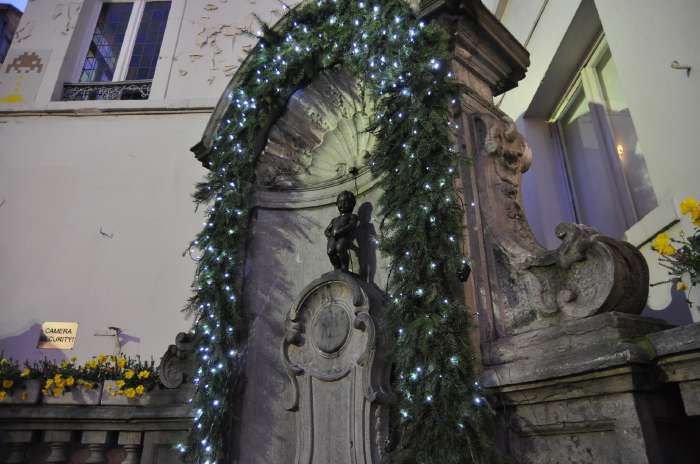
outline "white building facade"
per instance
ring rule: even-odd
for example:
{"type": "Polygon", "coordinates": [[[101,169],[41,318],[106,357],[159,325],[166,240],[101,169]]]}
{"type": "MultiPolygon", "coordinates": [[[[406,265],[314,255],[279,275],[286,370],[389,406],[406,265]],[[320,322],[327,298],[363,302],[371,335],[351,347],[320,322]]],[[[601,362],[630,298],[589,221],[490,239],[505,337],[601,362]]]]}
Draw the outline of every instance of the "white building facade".
{"type": "MultiPolygon", "coordinates": [[[[0,73],[0,351],[17,359],[76,356],[82,359],[115,350],[109,327],[121,329],[120,348],[131,356],[160,357],[177,332],[187,330],[191,324],[180,311],[188,297],[195,264],[184,251],[202,224],[189,195],[205,172],[189,150],[200,139],[213,108],[253,40],[239,31],[257,29],[254,14],[272,23],[283,13],[283,4],[270,0],[75,1],[33,0],[28,5],[0,73]],[[36,350],[40,324],[47,321],[79,322],[77,343],[71,352],[36,350]]],[[[673,235],[692,227],[677,209],[681,198],[700,195],[697,179],[700,161],[693,142],[700,91],[696,69],[700,70],[699,4],[692,0],[675,0],[670,2],[607,0],[491,0],[485,4],[531,52],[528,76],[495,102],[515,120],[534,151],[534,165],[524,177],[524,204],[533,230],[547,247],[557,247],[554,228],[561,221],[583,222],[640,247],[652,268],[652,283],[666,278],[648,244],[658,232],[668,229],[673,235]]],[[[653,287],[646,314],[680,323],[700,321],[698,307],[689,310],[681,295],[668,284],[653,287]]]]}

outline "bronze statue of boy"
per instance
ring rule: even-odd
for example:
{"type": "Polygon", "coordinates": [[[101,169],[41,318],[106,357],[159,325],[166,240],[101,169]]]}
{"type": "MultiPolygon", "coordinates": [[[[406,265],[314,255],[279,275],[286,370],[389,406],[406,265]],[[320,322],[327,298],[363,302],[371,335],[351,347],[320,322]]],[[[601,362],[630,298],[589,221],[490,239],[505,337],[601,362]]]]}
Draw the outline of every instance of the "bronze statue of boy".
{"type": "Polygon", "coordinates": [[[345,272],[349,271],[350,258],[349,251],[355,238],[355,233],[359,220],[357,215],[352,213],[356,203],[356,199],[353,193],[349,191],[343,191],[337,197],[336,204],[338,209],[341,214],[333,219],[325,230],[325,235],[328,239],[327,246],[327,252],[330,260],[335,269],[340,269],[345,272]]]}

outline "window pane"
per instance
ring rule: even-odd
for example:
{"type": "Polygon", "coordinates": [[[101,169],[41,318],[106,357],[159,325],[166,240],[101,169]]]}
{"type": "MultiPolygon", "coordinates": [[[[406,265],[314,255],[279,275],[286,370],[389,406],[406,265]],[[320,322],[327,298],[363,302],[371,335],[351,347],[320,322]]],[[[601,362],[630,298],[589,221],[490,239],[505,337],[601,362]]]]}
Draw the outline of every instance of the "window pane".
{"type": "Polygon", "coordinates": [[[620,204],[610,163],[595,127],[593,117],[590,112],[589,102],[581,89],[561,121],[561,125],[572,187],[577,201],[579,221],[594,227],[604,234],[620,239],[627,228],[624,215],[620,204]]]}
{"type": "Polygon", "coordinates": [[[645,161],[627,103],[624,98],[616,67],[608,51],[605,57],[597,67],[597,71],[605,97],[617,152],[629,187],[638,217],[642,217],[657,206],[657,202],[648,173],[645,161]]]}
{"type": "Polygon", "coordinates": [[[170,1],[154,1],[146,3],[142,19],[140,24],[127,75],[127,80],[148,79],[152,79],[154,75],[160,49],[170,7],[170,1]]]}
{"type": "Polygon", "coordinates": [[[13,36],[13,32],[10,27],[9,18],[6,14],[5,16],[0,16],[0,63],[3,63],[12,41],[13,36]]]}
{"type": "Polygon", "coordinates": [[[132,11],[133,3],[104,3],[101,10],[94,33],[83,67],[80,78],[80,82],[98,82],[109,81],[113,79],[116,65],[122,45],[126,28],[132,11]]]}

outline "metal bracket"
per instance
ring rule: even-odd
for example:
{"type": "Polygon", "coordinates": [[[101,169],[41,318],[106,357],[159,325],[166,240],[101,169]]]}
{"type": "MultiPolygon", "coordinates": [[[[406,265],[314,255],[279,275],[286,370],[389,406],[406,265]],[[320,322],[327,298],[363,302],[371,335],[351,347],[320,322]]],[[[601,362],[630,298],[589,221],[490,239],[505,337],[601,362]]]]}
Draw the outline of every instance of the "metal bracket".
{"type": "Polygon", "coordinates": [[[682,70],[686,70],[686,73],[689,78],[690,74],[692,67],[687,65],[682,65],[676,60],[674,60],[670,65],[671,69],[682,70]]]}

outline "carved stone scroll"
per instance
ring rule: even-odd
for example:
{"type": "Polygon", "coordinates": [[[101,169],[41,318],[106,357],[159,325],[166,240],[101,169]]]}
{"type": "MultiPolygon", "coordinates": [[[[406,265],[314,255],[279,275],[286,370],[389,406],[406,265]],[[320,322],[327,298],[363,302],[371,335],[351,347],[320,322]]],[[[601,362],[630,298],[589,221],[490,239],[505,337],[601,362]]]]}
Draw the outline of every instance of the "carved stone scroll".
{"type": "Polygon", "coordinates": [[[286,333],[282,345],[282,358],[290,379],[290,400],[287,408],[297,413],[297,448],[295,464],[377,464],[381,461],[383,444],[387,436],[387,410],[382,405],[391,400],[388,372],[382,357],[383,344],[379,338],[377,319],[383,297],[377,289],[347,273],[333,271],[316,280],[305,289],[289,313],[286,333]]]}
{"type": "Polygon", "coordinates": [[[648,270],[642,254],[627,243],[604,236],[588,226],[568,223],[558,224],[556,233],[563,243],[555,250],[547,250],[537,243],[529,227],[520,203],[520,184],[522,173],[526,172],[532,161],[532,154],[524,139],[517,131],[513,122],[490,115],[473,115],[477,151],[475,168],[481,181],[479,187],[480,207],[496,273],[498,294],[494,302],[494,317],[498,331],[503,335],[519,333],[552,325],[563,321],[588,317],[602,312],[611,311],[639,314],[643,309],[648,293],[648,270]]]}
{"type": "Polygon", "coordinates": [[[194,352],[192,336],[184,332],[180,332],[176,337],[175,344],[169,346],[167,350],[162,357],[158,370],[160,383],[166,388],[171,389],[175,389],[181,386],[188,376],[194,372],[194,352]]]}

